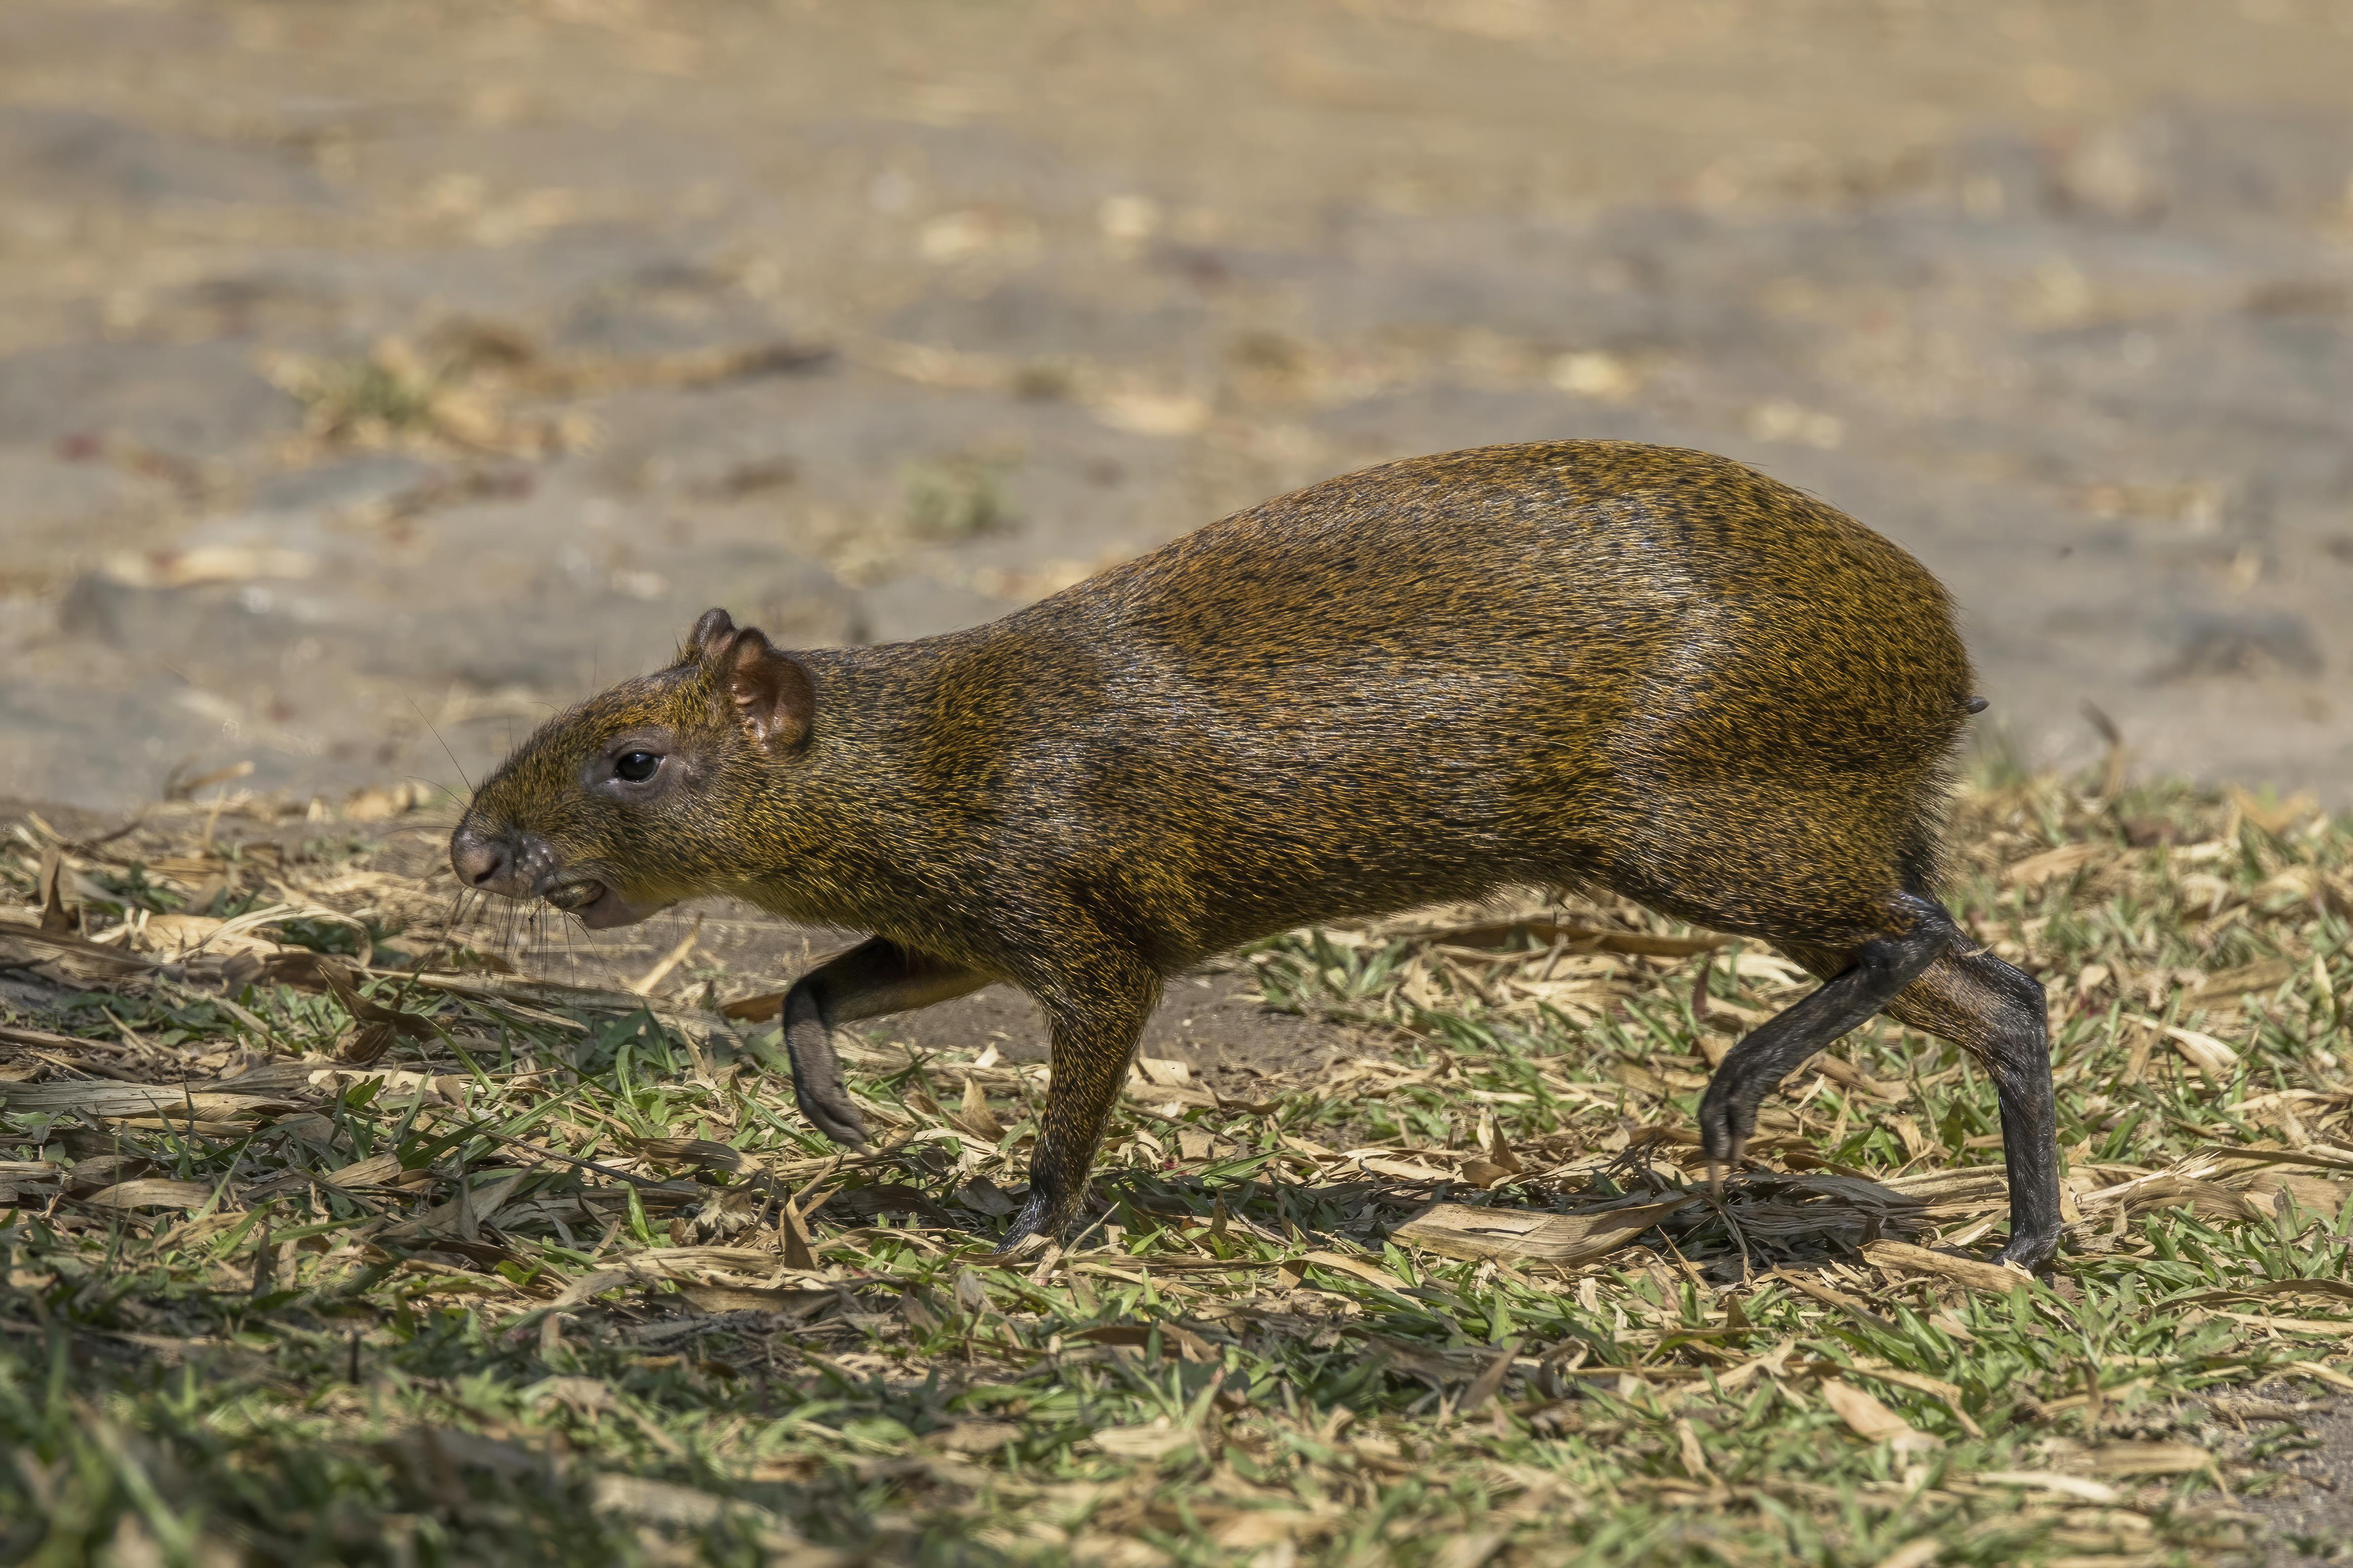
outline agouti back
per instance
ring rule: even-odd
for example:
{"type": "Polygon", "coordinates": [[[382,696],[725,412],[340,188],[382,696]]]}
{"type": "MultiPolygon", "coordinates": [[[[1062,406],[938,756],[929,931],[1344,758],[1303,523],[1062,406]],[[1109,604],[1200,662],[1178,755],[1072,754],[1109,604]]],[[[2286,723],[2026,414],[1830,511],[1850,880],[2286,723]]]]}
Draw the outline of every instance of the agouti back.
{"type": "Polygon", "coordinates": [[[830,1028],[1009,980],[1039,1001],[1051,1033],[1052,1078],[1029,1195],[1005,1244],[1056,1233],[1081,1203],[1087,1169],[1161,980],[1241,943],[1300,925],[1486,895],[1511,885],[1606,887],[1669,915],[1781,947],[1827,983],[1734,1048],[1702,1101],[1702,1141],[1711,1162],[1736,1164],[1762,1097],[1807,1058],[1880,1009],[1977,1054],[1999,1087],[2013,1205],[2009,1259],[2042,1266],[2059,1237],[2055,1145],[2043,1010],[2035,981],[1968,944],[1936,900],[1937,846],[1951,755],[1972,703],[1972,674],[1944,589],[1905,552],[1824,503],[1722,457],[1627,443],[1565,441],[1434,455],[1340,477],[1251,508],[981,628],[897,645],[786,652],[712,610],[668,669],[625,682],[543,726],[481,786],[452,841],[463,884],[551,902],[596,926],[627,923],[695,894],[731,893],[781,915],[875,933],[797,984],[783,1014],[801,1108],[837,1141],[863,1136],[830,1047],[830,1028]]]}

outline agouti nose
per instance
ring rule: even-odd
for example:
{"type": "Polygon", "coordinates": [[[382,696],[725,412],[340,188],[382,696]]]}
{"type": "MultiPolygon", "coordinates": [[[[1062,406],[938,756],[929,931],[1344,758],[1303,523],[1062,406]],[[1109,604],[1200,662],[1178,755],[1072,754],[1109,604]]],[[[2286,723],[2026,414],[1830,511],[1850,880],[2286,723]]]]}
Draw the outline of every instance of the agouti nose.
{"type": "Polygon", "coordinates": [[[507,845],[461,831],[453,837],[451,847],[452,867],[461,883],[467,887],[499,890],[494,884],[502,881],[510,865],[511,856],[507,845]]]}

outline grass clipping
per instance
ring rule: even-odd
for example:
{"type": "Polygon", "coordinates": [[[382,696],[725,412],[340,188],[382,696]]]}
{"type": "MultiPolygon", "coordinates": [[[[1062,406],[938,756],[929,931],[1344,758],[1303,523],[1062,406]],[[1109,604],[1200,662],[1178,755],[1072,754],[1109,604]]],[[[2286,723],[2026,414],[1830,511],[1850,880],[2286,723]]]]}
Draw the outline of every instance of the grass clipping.
{"type": "Polygon", "coordinates": [[[1986,1263],[2006,1215],[1994,1094],[1968,1059],[1883,1023],[1801,1070],[1767,1107],[1751,1170],[1710,1196],[1691,1132],[1695,1097],[1729,1043],[1810,984],[1778,955],[1612,906],[1482,908],[1280,939],[1244,957],[1271,1003],[1337,1020],[1357,1053],[1318,1081],[1198,1077],[1178,1062],[1141,1061],[1101,1157],[1094,1203],[1065,1249],[1008,1270],[982,1257],[1025,1177],[1045,1068],[849,1048],[877,1149],[847,1158],[805,1129],[784,1089],[772,1010],[681,975],[604,993],[515,978],[437,923],[447,895],[323,839],[290,850],[237,813],[166,812],[112,839],[73,841],[34,816],[1,826],[0,1079],[0,1557],[43,1562],[908,1562],[984,1557],[1099,1563],[1656,1562],[2166,1561],[2247,1544],[2308,1399],[2351,1387],[2353,1094],[2342,1064],[2353,832],[2308,810],[2157,786],[2112,798],[2048,779],[1974,790],[1961,804],[1953,903],[1974,934],[2049,986],[2071,1225],[2060,1275],[2047,1285],[1986,1263]]]}

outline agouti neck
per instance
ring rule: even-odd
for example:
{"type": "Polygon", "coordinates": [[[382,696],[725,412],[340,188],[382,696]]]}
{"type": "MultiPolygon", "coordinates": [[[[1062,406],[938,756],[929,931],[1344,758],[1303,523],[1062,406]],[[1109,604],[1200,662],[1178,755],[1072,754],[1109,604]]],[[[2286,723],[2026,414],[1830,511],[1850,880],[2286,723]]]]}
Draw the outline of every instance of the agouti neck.
{"type": "Polygon", "coordinates": [[[776,914],[797,920],[910,937],[940,922],[933,911],[944,892],[955,902],[942,868],[953,858],[954,823],[944,818],[958,803],[928,797],[923,784],[932,690],[965,635],[877,647],[815,651],[802,656],[816,686],[820,721],[801,753],[777,763],[759,778],[741,841],[749,849],[740,894],[776,914]]]}

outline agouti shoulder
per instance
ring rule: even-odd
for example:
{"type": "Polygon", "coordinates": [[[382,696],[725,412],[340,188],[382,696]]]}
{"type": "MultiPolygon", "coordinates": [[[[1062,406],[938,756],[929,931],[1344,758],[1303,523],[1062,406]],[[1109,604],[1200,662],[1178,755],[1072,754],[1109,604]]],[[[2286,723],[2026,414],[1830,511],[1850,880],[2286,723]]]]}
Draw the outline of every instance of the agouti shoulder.
{"type": "Polygon", "coordinates": [[[1602,886],[1696,924],[1780,943],[1831,983],[1735,1051],[1702,1118],[1712,1156],[1736,1158],[1759,1099],[1795,1061],[1882,1005],[1986,1054],[2042,1050],[2011,1044],[2031,980],[1964,951],[1935,898],[1938,827],[1949,761],[1973,697],[1970,668],[1942,586],[1905,552],[1820,501],[1724,458],[1627,443],[1564,441],[1426,457],[1340,477],[1243,511],[982,628],[901,645],[786,653],[712,611],[670,668],[618,687],[544,726],[482,786],[452,845],[464,880],[617,924],[696,893],[731,892],[781,913],[876,933],[797,986],[786,1023],[802,1108],[837,1138],[860,1131],[825,1040],[830,1026],[1010,979],[1039,999],[1054,1037],[1049,1124],[1017,1237],[1067,1218],[1157,980],[1247,941],[1295,926],[1525,886],[1602,886]]]}

